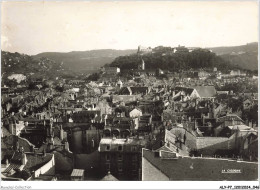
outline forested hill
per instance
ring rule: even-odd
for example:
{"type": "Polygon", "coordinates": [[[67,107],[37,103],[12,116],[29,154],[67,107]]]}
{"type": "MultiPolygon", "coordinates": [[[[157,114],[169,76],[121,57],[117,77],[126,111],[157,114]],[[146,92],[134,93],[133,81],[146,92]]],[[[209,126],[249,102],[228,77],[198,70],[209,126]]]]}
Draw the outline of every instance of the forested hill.
{"type": "Polygon", "coordinates": [[[2,86],[5,85],[9,86],[9,87],[17,84],[16,82],[21,83],[19,82],[24,82],[25,85],[26,81],[41,79],[54,79],[57,77],[64,76],[69,75],[67,74],[73,75],[73,73],[64,69],[63,65],[47,58],[42,57],[41,59],[37,60],[33,59],[33,57],[25,54],[21,54],[16,52],[14,53],[9,52],[1,51],[1,80],[2,86]]]}
{"type": "Polygon", "coordinates": [[[54,61],[50,59],[43,57],[38,60],[33,59],[33,57],[25,54],[21,54],[16,52],[14,53],[9,52],[1,51],[1,63],[2,75],[4,74],[8,75],[13,74],[22,74],[26,76],[37,75],[37,76],[41,75],[46,77],[52,75],[57,76],[58,73],[64,70],[63,66],[61,63],[57,63],[54,61]]]}
{"type": "Polygon", "coordinates": [[[156,52],[144,54],[142,55],[134,54],[127,56],[121,56],[115,59],[109,66],[117,66],[122,70],[137,69],[140,62],[142,58],[145,61],[146,69],[155,69],[159,68],[164,70],[175,71],[185,70],[192,69],[199,69],[201,68],[208,69],[216,67],[221,71],[226,72],[230,69],[240,68],[239,66],[231,65],[229,61],[227,61],[221,57],[210,51],[205,49],[196,49],[190,52],[173,53],[172,51],[166,52],[156,52]]]}
{"type": "Polygon", "coordinates": [[[212,51],[218,55],[219,55],[225,60],[229,62],[233,65],[237,65],[242,68],[244,69],[253,70],[258,70],[258,43],[256,42],[252,43],[247,43],[249,44],[239,46],[223,47],[210,48],[212,51]]]}

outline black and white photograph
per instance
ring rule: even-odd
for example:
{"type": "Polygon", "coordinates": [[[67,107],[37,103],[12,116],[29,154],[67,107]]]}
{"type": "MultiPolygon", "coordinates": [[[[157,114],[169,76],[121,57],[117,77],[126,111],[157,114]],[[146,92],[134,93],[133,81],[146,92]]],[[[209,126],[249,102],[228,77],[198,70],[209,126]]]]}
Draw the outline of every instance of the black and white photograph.
{"type": "Polygon", "coordinates": [[[258,59],[259,1],[255,0],[243,1],[85,1],[25,1],[8,1],[1,1],[1,189],[113,189],[135,188],[156,189],[259,189],[258,162],[258,59]]]}

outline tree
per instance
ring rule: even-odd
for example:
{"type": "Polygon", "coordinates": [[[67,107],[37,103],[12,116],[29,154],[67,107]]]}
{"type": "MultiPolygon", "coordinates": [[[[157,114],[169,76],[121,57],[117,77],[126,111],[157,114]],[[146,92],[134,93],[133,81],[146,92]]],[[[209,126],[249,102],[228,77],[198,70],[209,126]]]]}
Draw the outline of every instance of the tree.
{"type": "Polygon", "coordinates": [[[100,79],[100,74],[98,73],[94,73],[89,76],[87,78],[88,81],[98,81],[99,77],[100,79]]]}

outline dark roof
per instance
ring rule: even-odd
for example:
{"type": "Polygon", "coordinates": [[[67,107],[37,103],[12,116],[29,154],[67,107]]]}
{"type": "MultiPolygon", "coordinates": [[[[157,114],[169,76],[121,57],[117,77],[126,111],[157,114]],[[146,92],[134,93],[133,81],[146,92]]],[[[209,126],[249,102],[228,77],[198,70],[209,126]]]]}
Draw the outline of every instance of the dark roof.
{"type": "Polygon", "coordinates": [[[123,87],[119,90],[118,94],[126,94],[124,93],[130,94],[130,91],[128,87],[123,87]]]}
{"type": "Polygon", "coordinates": [[[124,106],[120,106],[115,108],[115,112],[121,112],[119,113],[124,112],[130,111],[127,109],[129,108],[124,106]]]}
{"type": "Polygon", "coordinates": [[[188,94],[191,94],[193,92],[194,88],[184,87],[183,87],[177,86],[179,87],[175,87],[175,91],[183,91],[188,94]]]}
{"type": "Polygon", "coordinates": [[[24,170],[34,171],[38,169],[44,165],[51,160],[53,155],[48,153],[47,152],[45,156],[42,154],[38,154],[34,155],[33,153],[31,154],[26,154],[27,160],[27,162],[24,168],[24,170]]]}
{"type": "Polygon", "coordinates": [[[194,180],[201,181],[211,181],[216,180],[214,181],[227,180],[228,178],[225,174],[221,174],[221,169],[222,171],[223,166],[229,166],[229,168],[233,168],[240,169],[247,172],[241,175],[233,175],[234,177],[228,179],[234,181],[249,179],[253,180],[257,179],[258,171],[257,167],[257,163],[239,162],[233,161],[226,159],[203,158],[191,157],[179,157],[176,159],[164,159],[160,158],[158,153],[145,149],[143,149],[143,157],[151,164],[161,172],[169,178],[169,180],[185,180],[190,181],[194,180]]]}
{"type": "Polygon", "coordinates": [[[148,87],[130,87],[131,90],[133,94],[140,93],[144,93],[148,92],[148,87]]]}
{"type": "Polygon", "coordinates": [[[11,163],[4,171],[3,173],[7,173],[11,171],[11,170],[15,170],[20,168],[22,165],[21,164],[17,164],[11,163]]]}
{"type": "Polygon", "coordinates": [[[40,120],[31,116],[21,119],[23,121],[33,122],[37,122],[40,121],[40,120]]]}
{"type": "Polygon", "coordinates": [[[155,150],[156,150],[162,147],[162,142],[164,142],[165,135],[165,131],[163,131],[163,132],[156,135],[156,139],[152,144],[152,149],[155,150]]]}
{"type": "Polygon", "coordinates": [[[11,161],[11,163],[17,164],[21,164],[22,158],[22,153],[17,151],[15,152],[14,153],[10,161],[11,161]]]}

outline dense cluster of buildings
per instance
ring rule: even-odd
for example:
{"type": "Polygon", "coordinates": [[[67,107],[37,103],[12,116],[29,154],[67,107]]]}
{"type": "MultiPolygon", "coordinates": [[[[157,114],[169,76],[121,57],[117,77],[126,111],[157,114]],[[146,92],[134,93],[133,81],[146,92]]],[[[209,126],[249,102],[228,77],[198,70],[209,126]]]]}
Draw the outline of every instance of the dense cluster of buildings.
{"type": "MultiPolygon", "coordinates": [[[[254,180],[258,178],[257,172],[258,152],[258,121],[253,119],[241,120],[241,112],[258,105],[258,95],[254,93],[235,94],[232,90],[226,91],[217,91],[216,86],[245,81],[252,83],[257,83],[256,79],[250,78],[237,71],[231,71],[229,77],[220,77],[216,67],[213,71],[198,70],[193,72],[193,77],[184,72],[179,74],[160,70],[152,72],[146,70],[144,61],[140,59],[140,67],[134,72],[134,76],[130,79],[119,74],[121,69],[114,67],[104,67],[98,81],[71,80],[59,79],[55,81],[49,81],[49,87],[29,90],[26,86],[14,88],[2,87],[1,108],[2,119],[1,135],[1,180],[147,180],[254,180]],[[242,108],[234,109],[228,100],[242,99],[242,108]],[[167,75],[168,79],[158,78],[161,74],[167,75]],[[63,87],[61,91],[57,86],[63,87]]],[[[150,49],[139,47],[138,51],[150,52],[150,49]]],[[[186,51],[185,47],[178,47],[176,51],[186,51]]],[[[40,86],[42,81],[37,81],[40,86]]]]}

